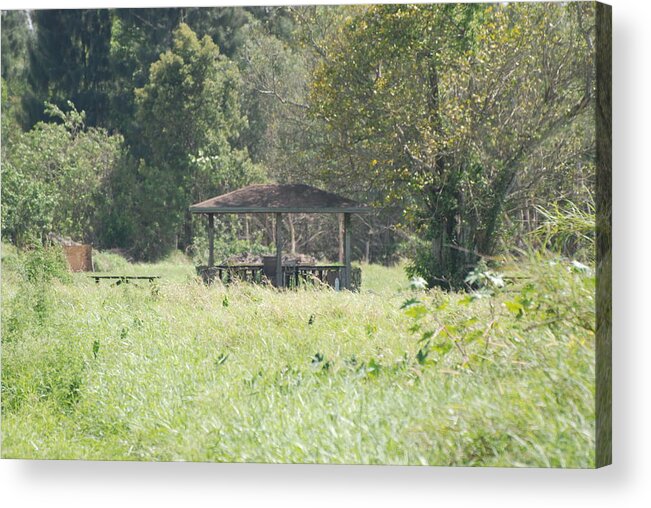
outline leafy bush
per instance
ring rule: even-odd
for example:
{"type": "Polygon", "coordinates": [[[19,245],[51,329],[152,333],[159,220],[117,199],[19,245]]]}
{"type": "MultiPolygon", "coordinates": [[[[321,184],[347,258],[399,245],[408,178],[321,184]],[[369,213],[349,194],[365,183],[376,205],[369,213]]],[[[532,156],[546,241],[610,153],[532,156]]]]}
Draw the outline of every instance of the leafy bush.
{"type": "Polygon", "coordinates": [[[68,264],[62,249],[56,246],[44,247],[36,246],[26,251],[20,256],[20,262],[18,268],[24,278],[27,282],[39,284],[45,284],[57,279],[62,282],[70,282],[71,280],[68,264]]]}
{"type": "Polygon", "coordinates": [[[436,286],[448,289],[464,287],[464,282],[470,268],[479,258],[471,253],[466,253],[448,248],[449,256],[442,260],[434,253],[431,240],[416,239],[411,242],[410,250],[409,263],[406,267],[407,274],[410,278],[419,277],[424,278],[430,287],[436,286]],[[462,253],[467,262],[462,264],[456,260],[462,253]]]}
{"type": "Polygon", "coordinates": [[[10,253],[7,255],[3,252],[2,266],[3,270],[3,280],[7,274],[15,285],[15,292],[12,298],[3,297],[2,316],[2,336],[3,344],[11,341],[18,340],[26,335],[32,326],[40,326],[44,324],[55,304],[51,282],[56,279],[67,284],[72,280],[64,254],[60,247],[45,247],[37,246],[27,251],[10,253]]]}
{"type": "Polygon", "coordinates": [[[439,296],[434,292],[430,302],[417,298],[410,298],[403,303],[404,312],[413,322],[410,330],[419,335],[416,359],[421,366],[431,363],[442,363],[448,368],[471,371],[483,365],[486,360],[494,361],[509,348],[526,349],[535,342],[553,337],[557,345],[565,346],[577,339],[584,343],[593,337],[595,319],[594,306],[586,306],[585,302],[594,301],[595,278],[592,269],[580,263],[555,259],[541,254],[531,253],[528,259],[509,259],[502,264],[512,273],[501,273],[484,265],[477,268],[466,279],[473,289],[465,297],[455,300],[439,296]],[[524,266],[530,271],[524,272],[517,270],[516,266],[524,266]]]}
{"type": "Polygon", "coordinates": [[[25,246],[40,240],[47,232],[54,231],[63,235],[91,242],[96,237],[102,207],[106,197],[105,186],[109,176],[120,163],[122,152],[122,138],[118,135],[109,135],[104,129],[86,128],[84,124],[85,112],[78,112],[72,103],[68,103],[70,111],[64,112],[52,105],[47,105],[46,112],[62,123],[39,123],[28,132],[21,133],[3,154],[2,175],[2,197],[3,207],[2,220],[3,234],[19,246],[25,246]]]}

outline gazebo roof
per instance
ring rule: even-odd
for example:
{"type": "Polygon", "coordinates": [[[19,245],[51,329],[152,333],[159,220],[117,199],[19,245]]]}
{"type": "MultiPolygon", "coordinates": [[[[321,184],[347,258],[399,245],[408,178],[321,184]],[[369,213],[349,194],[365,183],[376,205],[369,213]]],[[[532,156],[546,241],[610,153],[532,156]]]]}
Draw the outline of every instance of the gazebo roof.
{"type": "Polygon", "coordinates": [[[192,205],[189,209],[191,213],[269,213],[273,212],[294,213],[363,213],[372,211],[371,208],[329,192],[304,184],[259,184],[245,187],[192,205]]]}

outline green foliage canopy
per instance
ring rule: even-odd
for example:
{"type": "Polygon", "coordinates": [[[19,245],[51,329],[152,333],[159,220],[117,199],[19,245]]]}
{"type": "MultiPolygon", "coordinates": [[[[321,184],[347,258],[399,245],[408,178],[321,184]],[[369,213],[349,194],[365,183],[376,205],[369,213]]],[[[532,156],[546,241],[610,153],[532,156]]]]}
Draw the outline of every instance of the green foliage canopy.
{"type": "Polygon", "coordinates": [[[148,257],[155,257],[174,247],[175,240],[181,248],[189,245],[193,237],[192,218],[187,211],[188,204],[242,186],[260,177],[258,168],[251,163],[246,149],[236,147],[240,131],[246,124],[246,117],[241,113],[239,96],[240,78],[237,66],[220,52],[216,44],[207,36],[200,40],[188,25],[182,24],[174,33],[173,48],[162,55],[151,67],[148,84],[135,90],[141,142],[137,150],[141,158],[137,168],[140,188],[138,201],[140,225],[135,240],[136,250],[148,257]]]}
{"type": "MultiPolygon", "coordinates": [[[[591,6],[510,5],[408,5],[371,7],[362,14],[349,19],[337,35],[328,57],[316,71],[310,99],[315,112],[328,123],[329,142],[324,150],[342,154],[351,163],[341,171],[355,170],[370,185],[381,186],[389,201],[406,207],[405,218],[425,241],[414,263],[413,273],[426,277],[431,284],[458,285],[479,255],[494,254],[507,204],[523,187],[522,182],[539,179],[547,168],[575,156],[575,147],[560,143],[577,121],[589,115],[593,102],[594,75],[590,49],[593,13],[591,6]]],[[[590,154],[590,147],[583,146],[583,153],[590,154]]]]}
{"type": "Polygon", "coordinates": [[[39,123],[30,131],[19,135],[6,150],[2,166],[2,223],[3,235],[10,238],[16,245],[25,245],[39,241],[48,233],[52,231],[88,242],[96,241],[98,233],[97,228],[103,208],[105,189],[109,175],[113,173],[120,162],[122,151],[122,137],[118,135],[109,135],[104,129],[85,127],[85,114],[76,110],[73,104],[69,103],[69,111],[65,112],[53,105],[48,105],[46,112],[62,123],[39,123]]]}

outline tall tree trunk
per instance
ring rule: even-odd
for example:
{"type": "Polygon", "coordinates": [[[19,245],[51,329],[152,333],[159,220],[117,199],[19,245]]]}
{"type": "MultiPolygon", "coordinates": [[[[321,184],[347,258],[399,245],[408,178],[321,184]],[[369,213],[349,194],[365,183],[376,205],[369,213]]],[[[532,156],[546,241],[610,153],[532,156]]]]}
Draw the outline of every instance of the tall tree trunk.
{"type": "Polygon", "coordinates": [[[295,256],[296,253],[296,235],[294,223],[293,216],[292,214],[287,214],[287,221],[289,229],[290,235],[290,253],[295,256]]]}
{"type": "Polygon", "coordinates": [[[177,248],[186,249],[192,243],[193,235],[192,219],[193,219],[192,213],[187,209],[184,214],[183,232],[181,238],[177,242],[177,248]]]}
{"type": "Polygon", "coordinates": [[[503,169],[502,173],[496,180],[494,184],[492,193],[493,203],[487,212],[484,218],[485,228],[481,237],[477,244],[477,249],[480,254],[491,255],[495,252],[497,236],[496,234],[500,226],[500,218],[503,212],[505,203],[511,192],[517,176],[517,162],[515,162],[503,169]]]}
{"type": "Polygon", "coordinates": [[[365,250],[365,261],[366,263],[370,263],[370,251],[371,237],[369,233],[369,236],[367,240],[366,239],[365,250]]]}

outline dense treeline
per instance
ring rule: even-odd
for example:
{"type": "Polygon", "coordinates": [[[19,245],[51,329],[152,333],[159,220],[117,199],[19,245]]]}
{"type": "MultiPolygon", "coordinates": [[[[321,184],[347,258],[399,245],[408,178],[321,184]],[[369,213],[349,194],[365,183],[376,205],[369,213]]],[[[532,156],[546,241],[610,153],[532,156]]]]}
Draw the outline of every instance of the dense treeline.
{"type": "MultiPolygon", "coordinates": [[[[384,208],[375,216],[354,219],[354,257],[387,263],[401,256],[411,257],[413,273],[445,286],[458,284],[480,257],[522,245],[545,218],[545,211],[571,209],[587,215],[594,181],[594,5],[484,5],[416,5],[12,11],[2,12],[2,236],[25,246],[55,232],[105,248],[121,247],[136,259],[156,259],[177,248],[200,255],[205,242],[202,222],[186,213],[188,204],[256,181],[307,182],[384,208]]],[[[337,259],[338,222],[328,217],[286,217],[288,249],[337,259]]],[[[261,216],[219,221],[223,254],[251,245],[260,250],[272,241],[271,223],[261,216]]],[[[577,239],[564,237],[563,248],[573,255],[581,246],[577,239]]]]}

